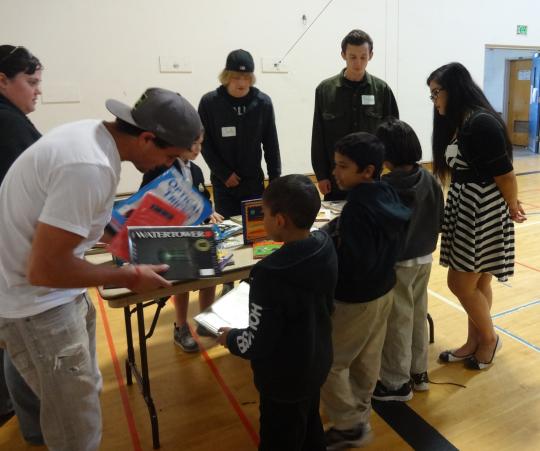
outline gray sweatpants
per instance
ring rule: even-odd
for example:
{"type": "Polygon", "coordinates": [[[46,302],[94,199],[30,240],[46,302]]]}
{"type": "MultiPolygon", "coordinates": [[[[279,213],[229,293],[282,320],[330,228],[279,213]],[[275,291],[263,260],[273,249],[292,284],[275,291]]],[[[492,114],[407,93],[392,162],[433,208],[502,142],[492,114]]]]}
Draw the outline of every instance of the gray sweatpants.
{"type": "Polygon", "coordinates": [[[73,301],[31,317],[16,319],[0,318],[0,346],[6,348],[14,365],[30,387],[41,400],[41,409],[40,422],[46,445],[51,451],[93,451],[98,449],[101,441],[102,426],[99,396],[102,382],[100,373],[96,363],[95,346],[95,336],[96,316],[94,306],[85,293],[73,301]]]}

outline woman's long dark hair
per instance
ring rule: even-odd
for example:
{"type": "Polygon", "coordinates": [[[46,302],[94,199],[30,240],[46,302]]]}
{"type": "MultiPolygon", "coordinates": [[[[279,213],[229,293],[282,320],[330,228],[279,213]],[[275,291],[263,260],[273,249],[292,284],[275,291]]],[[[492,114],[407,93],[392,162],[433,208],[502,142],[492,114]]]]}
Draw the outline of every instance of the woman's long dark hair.
{"type": "Polygon", "coordinates": [[[23,73],[31,75],[43,68],[41,62],[25,48],[20,46],[6,45],[0,45],[0,72],[4,73],[10,79],[14,77],[19,73],[23,73]]]}
{"type": "Polygon", "coordinates": [[[431,73],[427,80],[428,86],[433,81],[439,84],[447,94],[447,103],[444,115],[440,115],[435,107],[434,111],[432,145],[433,151],[433,171],[443,182],[449,170],[444,155],[446,148],[459,128],[467,114],[479,109],[488,110],[500,124],[505,135],[507,153],[512,159],[512,147],[505,124],[500,116],[493,108],[480,88],[473,80],[468,70],[461,63],[453,62],[442,66],[431,73]]]}

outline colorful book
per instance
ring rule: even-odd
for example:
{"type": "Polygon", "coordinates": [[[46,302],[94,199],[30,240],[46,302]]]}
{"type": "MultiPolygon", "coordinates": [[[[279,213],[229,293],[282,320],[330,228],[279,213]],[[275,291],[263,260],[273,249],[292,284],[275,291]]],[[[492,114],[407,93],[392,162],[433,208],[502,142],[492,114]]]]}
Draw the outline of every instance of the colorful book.
{"type": "Polygon", "coordinates": [[[264,217],[262,207],[262,201],[261,197],[256,199],[246,200],[241,202],[242,222],[244,243],[249,244],[257,240],[264,239],[268,236],[264,227],[264,217]]]}
{"type": "Polygon", "coordinates": [[[176,168],[171,167],[161,175],[144,186],[136,193],[128,198],[115,203],[111,220],[108,226],[112,232],[118,232],[131,214],[141,203],[146,193],[150,192],[183,212],[186,215],[185,226],[201,224],[212,212],[212,207],[209,201],[188,181],[183,176],[176,168]]]}
{"type": "Polygon", "coordinates": [[[218,261],[216,241],[212,226],[140,227],[128,227],[129,245],[131,261],[136,264],[169,264],[169,269],[161,275],[168,280],[188,280],[206,277],[215,277],[221,273],[218,261]]]}
{"type": "Polygon", "coordinates": [[[114,256],[128,262],[130,258],[128,239],[128,227],[141,226],[172,226],[181,225],[185,223],[187,216],[183,211],[176,208],[166,201],[150,192],[146,192],[138,207],[133,211],[122,225],[120,229],[111,241],[108,249],[114,256]]]}
{"type": "Polygon", "coordinates": [[[223,241],[233,236],[238,235],[243,233],[243,229],[242,225],[234,222],[230,220],[225,220],[219,223],[214,224],[215,231],[216,233],[216,237],[219,241],[223,241]]]}
{"type": "Polygon", "coordinates": [[[264,240],[260,241],[253,242],[253,259],[261,259],[273,253],[283,245],[283,242],[279,242],[271,240],[264,240]]]}

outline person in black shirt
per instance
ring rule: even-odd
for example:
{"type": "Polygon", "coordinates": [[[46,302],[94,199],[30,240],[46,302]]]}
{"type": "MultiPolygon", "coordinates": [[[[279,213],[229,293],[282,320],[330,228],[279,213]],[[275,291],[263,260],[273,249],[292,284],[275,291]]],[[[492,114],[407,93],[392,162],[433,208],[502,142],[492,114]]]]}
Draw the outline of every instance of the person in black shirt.
{"type": "MultiPolygon", "coordinates": [[[[40,138],[41,134],[26,116],[35,110],[37,98],[41,93],[40,89],[42,66],[39,60],[23,47],[3,44],[0,48],[0,184],[13,163],[22,152],[40,138]]],[[[9,355],[0,348],[0,422],[12,415],[13,409],[18,417],[21,433],[27,442],[37,445],[44,444],[39,421],[40,409],[39,400],[20,375],[10,360],[9,355]]]]}
{"type": "Polygon", "coordinates": [[[215,206],[217,211],[227,218],[241,213],[241,200],[260,196],[264,189],[264,175],[261,164],[263,150],[270,182],[281,174],[281,160],[273,107],[270,97],[252,86],[255,82],[253,58],[249,52],[240,49],[232,52],[228,55],[225,68],[220,75],[219,79],[222,85],[215,90],[203,95],[199,105],[199,113],[205,129],[205,139],[203,143],[202,154],[211,171],[211,182],[213,186],[215,206]]]}
{"type": "Polygon", "coordinates": [[[491,281],[494,276],[502,283],[514,274],[514,230],[513,221],[520,223],[527,219],[518,198],[518,186],[512,163],[512,147],[506,127],[500,116],[493,108],[466,68],[457,61],[439,67],[429,75],[427,81],[433,106],[433,173],[444,181],[450,174],[450,185],[446,200],[440,247],[440,264],[448,269],[447,283],[451,291],[459,300],[468,316],[468,331],[465,343],[458,347],[446,350],[438,356],[441,361],[447,363],[464,361],[467,368],[479,370],[487,368],[493,363],[496,352],[502,347],[502,341],[495,331],[490,312],[493,300],[491,281]]]}

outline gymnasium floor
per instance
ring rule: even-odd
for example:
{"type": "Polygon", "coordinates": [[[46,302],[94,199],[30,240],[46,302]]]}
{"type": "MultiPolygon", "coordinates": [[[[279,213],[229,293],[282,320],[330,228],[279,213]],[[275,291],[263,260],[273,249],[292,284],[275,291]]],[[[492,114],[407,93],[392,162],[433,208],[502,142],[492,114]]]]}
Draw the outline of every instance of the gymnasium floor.
{"type": "MultiPolygon", "coordinates": [[[[459,383],[467,387],[431,384],[430,392],[417,394],[403,407],[386,406],[380,416],[374,411],[372,421],[375,437],[368,450],[404,450],[412,448],[430,450],[540,450],[540,157],[519,150],[515,158],[521,200],[530,216],[525,223],[516,225],[516,253],[515,276],[507,284],[494,283],[493,320],[504,344],[492,368],[483,372],[466,371],[461,364],[441,365],[436,360],[438,352],[461,344],[466,332],[466,316],[446,285],[446,271],[434,263],[429,287],[429,311],[435,322],[435,343],[430,346],[430,377],[433,381],[459,383]]],[[[155,332],[149,343],[151,386],[159,417],[162,449],[193,451],[228,450],[256,450],[258,423],[258,396],[253,386],[249,363],[231,356],[207,337],[200,340],[203,353],[192,355],[184,353],[172,343],[173,307],[169,306],[163,310],[155,332]]],[[[104,428],[102,450],[151,450],[152,444],[147,410],[136,385],[127,387],[123,378],[126,347],[122,309],[110,308],[91,290],[98,313],[97,335],[99,360],[104,379],[102,399],[104,428]]],[[[0,449],[14,451],[43,448],[27,446],[19,436],[16,417],[0,428],[0,449]]],[[[196,297],[193,293],[189,313],[196,313],[196,297]]]]}

